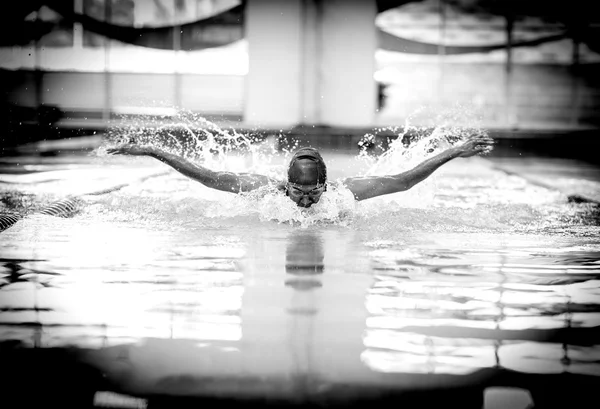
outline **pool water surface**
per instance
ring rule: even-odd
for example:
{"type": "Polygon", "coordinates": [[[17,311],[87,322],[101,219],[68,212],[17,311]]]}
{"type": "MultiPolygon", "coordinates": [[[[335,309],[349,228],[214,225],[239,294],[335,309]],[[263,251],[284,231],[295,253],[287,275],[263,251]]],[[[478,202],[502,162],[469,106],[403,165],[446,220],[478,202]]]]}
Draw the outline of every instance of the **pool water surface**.
{"type": "MultiPolygon", "coordinates": [[[[600,383],[600,226],[597,204],[569,202],[562,192],[533,185],[525,179],[499,171],[484,157],[453,160],[411,191],[357,203],[346,200],[345,192],[331,192],[332,201],[304,215],[288,199],[244,197],[209,190],[151,159],[84,155],[6,160],[1,184],[4,214],[14,214],[19,220],[0,233],[0,353],[15,356],[13,371],[38,386],[64,364],[61,376],[75,381],[73,365],[84,365],[88,392],[114,391],[159,406],[174,397],[325,404],[371,402],[423,406],[445,404],[482,409],[490,387],[509,387],[527,391],[536,408],[557,407],[586,402],[600,383]],[[66,217],[39,214],[44,207],[72,194],[76,208],[66,217]],[[48,355],[35,355],[35,382],[21,364],[32,351],[48,351],[48,355]],[[56,358],[49,351],[70,351],[66,357],[56,358]]],[[[366,165],[350,154],[324,150],[331,180],[365,170],[366,165]]],[[[22,400],[28,390],[6,373],[3,379],[22,400]]],[[[48,384],[70,391],[68,384],[46,380],[48,384]]]]}

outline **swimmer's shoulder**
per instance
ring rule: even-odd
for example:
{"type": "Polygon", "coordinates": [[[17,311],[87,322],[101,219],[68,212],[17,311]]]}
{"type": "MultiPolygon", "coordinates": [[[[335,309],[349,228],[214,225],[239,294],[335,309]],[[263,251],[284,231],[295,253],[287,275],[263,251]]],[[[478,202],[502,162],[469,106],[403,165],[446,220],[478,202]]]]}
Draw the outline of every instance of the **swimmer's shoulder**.
{"type": "Polygon", "coordinates": [[[274,185],[277,191],[285,192],[286,190],[286,188],[287,182],[282,180],[277,180],[274,185]]]}

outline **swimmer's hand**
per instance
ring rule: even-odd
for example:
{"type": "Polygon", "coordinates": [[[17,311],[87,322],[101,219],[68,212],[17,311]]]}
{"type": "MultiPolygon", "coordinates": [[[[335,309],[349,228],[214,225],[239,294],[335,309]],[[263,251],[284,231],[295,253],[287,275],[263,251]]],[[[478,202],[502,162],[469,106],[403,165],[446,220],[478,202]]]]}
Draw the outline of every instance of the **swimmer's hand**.
{"type": "Polygon", "coordinates": [[[494,141],[493,139],[487,136],[469,136],[463,144],[454,147],[457,151],[457,157],[469,157],[480,154],[485,153],[489,153],[493,147],[494,141]]]}
{"type": "Polygon", "coordinates": [[[112,155],[116,154],[136,156],[140,156],[149,155],[150,151],[149,147],[147,147],[131,144],[124,144],[117,147],[109,148],[106,151],[107,154],[112,155]]]}

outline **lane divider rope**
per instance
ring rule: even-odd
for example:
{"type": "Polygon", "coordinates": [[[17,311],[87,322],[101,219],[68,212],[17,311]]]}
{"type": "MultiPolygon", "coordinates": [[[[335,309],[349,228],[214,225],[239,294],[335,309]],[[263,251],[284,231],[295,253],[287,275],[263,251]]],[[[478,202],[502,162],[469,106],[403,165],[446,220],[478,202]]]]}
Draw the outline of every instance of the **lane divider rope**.
{"type": "Polygon", "coordinates": [[[594,199],[585,195],[574,193],[567,193],[563,191],[559,188],[550,184],[528,176],[516,171],[510,170],[500,165],[492,164],[492,168],[499,171],[511,176],[516,176],[521,178],[525,180],[529,183],[551,190],[557,191],[562,193],[566,195],[569,202],[580,203],[591,203],[600,204],[600,201],[594,199]]]}
{"type": "MultiPolygon", "coordinates": [[[[52,203],[45,207],[36,214],[67,218],[72,216],[78,209],[82,201],[79,197],[100,195],[116,191],[122,188],[130,185],[134,183],[139,183],[151,178],[167,175],[171,171],[163,171],[156,173],[150,174],[125,183],[120,183],[116,185],[82,193],[78,196],[68,196],[52,203]]],[[[27,215],[8,214],[0,215],[0,233],[9,228],[27,215]]]]}

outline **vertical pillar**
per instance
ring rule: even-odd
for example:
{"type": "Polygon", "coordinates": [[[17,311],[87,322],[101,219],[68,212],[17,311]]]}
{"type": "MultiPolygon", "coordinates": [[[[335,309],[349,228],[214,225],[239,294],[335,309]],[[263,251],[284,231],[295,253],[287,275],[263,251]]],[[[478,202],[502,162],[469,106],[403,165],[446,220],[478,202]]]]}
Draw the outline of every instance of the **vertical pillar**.
{"type": "Polygon", "coordinates": [[[447,10],[445,1],[440,0],[438,5],[439,19],[440,17],[438,31],[439,35],[438,44],[438,53],[437,57],[438,63],[437,101],[438,101],[444,104],[446,103],[444,92],[444,86],[445,82],[444,73],[444,68],[446,48],[445,45],[447,22],[447,10]]]}
{"type": "Polygon", "coordinates": [[[245,26],[249,57],[249,72],[247,76],[244,115],[245,122],[262,126],[284,126],[293,125],[299,122],[301,110],[300,99],[302,86],[301,75],[302,50],[301,46],[302,24],[302,0],[249,0],[245,12],[245,26]]]}
{"type": "Polygon", "coordinates": [[[181,77],[180,72],[181,50],[181,41],[182,31],[181,22],[176,13],[177,7],[176,0],[172,0],[174,1],[173,10],[175,11],[173,15],[174,19],[173,24],[173,39],[174,61],[175,61],[173,74],[174,76],[174,104],[176,109],[180,109],[182,105],[181,100],[181,77]]]}
{"type": "MultiPolygon", "coordinates": [[[[572,41],[572,62],[570,67],[571,81],[571,101],[570,124],[575,127],[577,127],[579,120],[581,107],[580,100],[581,93],[580,90],[580,50],[581,42],[580,31],[576,29],[572,41]]],[[[587,28],[584,22],[576,27],[583,27],[583,29],[587,28]]]]}
{"type": "Polygon", "coordinates": [[[323,13],[322,1],[316,0],[303,0],[302,26],[303,30],[302,41],[302,58],[301,73],[302,77],[301,100],[301,123],[319,125],[322,121],[322,103],[320,86],[322,82],[323,71],[321,66],[321,62],[323,50],[322,44],[323,34],[322,19],[323,13]]]}
{"type": "MultiPolygon", "coordinates": [[[[109,121],[111,116],[112,106],[112,80],[110,70],[110,50],[111,42],[110,38],[106,37],[104,39],[104,57],[105,55],[104,64],[105,92],[104,106],[102,118],[104,122],[109,121]]],[[[111,5],[112,0],[105,0],[104,10],[105,14],[105,22],[110,23],[112,19],[112,3],[111,5]]]]}
{"type": "Polygon", "coordinates": [[[246,89],[245,122],[261,126],[285,126],[301,124],[309,124],[350,127],[372,126],[377,106],[377,90],[373,75],[375,67],[375,52],[377,45],[377,35],[375,21],[377,10],[375,0],[289,0],[284,2],[273,0],[248,0],[246,12],[246,35],[249,45],[249,70],[246,89]]]}
{"type": "Polygon", "coordinates": [[[512,127],[510,128],[518,126],[515,116],[516,111],[514,105],[515,101],[513,97],[513,73],[514,69],[513,64],[513,34],[515,21],[515,17],[512,12],[508,11],[505,16],[506,42],[506,52],[505,75],[505,126],[512,127]]]}
{"type": "MultiPolygon", "coordinates": [[[[83,27],[81,23],[75,22],[73,24],[73,48],[75,52],[80,51],[83,47],[83,27]]],[[[83,0],[75,0],[74,5],[74,11],[76,14],[83,15],[84,13],[83,0]]]]}
{"type": "Polygon", "coordinates": [[[322,81],[320,85],[322,101],[321,109],[322,124],[333,126],[362,127],[372,125],[377,107],[377,91],[374,79],[375,63],[375,53],[377,46],[377,33],[375,23],[377,11],[376,2],[367,0],[322,0],[322,51],[320,67],[322,81]]]}
{"type": "Polygon", "coordinates": [[[33,74],[34,78],[35,90],[34,106],[36,110],[36,119],[39,123],[40,120],[39,115],[40,109],[44,104],[43,90],[44,76],[44,72],[41,66],[41,51],[42,49],[39,43],[39,40],[35,39],[33,48],[34,52],[34,69],[33,74]]]}

